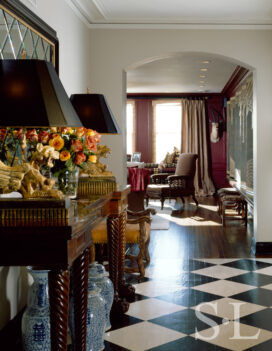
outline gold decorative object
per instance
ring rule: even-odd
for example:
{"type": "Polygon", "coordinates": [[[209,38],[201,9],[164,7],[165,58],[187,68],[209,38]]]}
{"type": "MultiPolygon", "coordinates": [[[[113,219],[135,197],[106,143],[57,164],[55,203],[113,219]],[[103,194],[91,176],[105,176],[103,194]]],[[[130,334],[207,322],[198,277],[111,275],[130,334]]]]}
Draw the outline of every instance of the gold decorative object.
{"type": "Polygon", "coordinates": [[[20,165],[14,166],[8,166],[0,161],[0,190],[4,193],[9,193],[13,191],[17,191],[22,194],[24,198],[52,198],[61,199],[64,197],[61,191],[56,190],[52,188],[54,184],[54,180],[44,177],[40,172],[39,167],[34,161],[30,163],[24,163],[20,165]]]}
{"type": "Polygon", "coordinates": [[[112,172],[108,171],[107,170],[107,166],[103,164],[100,162],[100,158],[106,158],[106,155],[110,153],[110,148],[105,145],[97,145],[97,151],[95,155],[96,157],[96,162],[88,162],[84,168],[81,172],[81,174],[88,174],[90,177],[95,176],[113,176],[112,172]]]}
{"type": "Polygon", "coordinates": [[[79,197],[83,197],[87,196],[87,197],[99,195],[104,195],[114,191],[116,191],[117,187],[116,180],[114,176],[93,176],[89,177],[79,177],[78,189],[78,193],[77,191],[79,197]]]}

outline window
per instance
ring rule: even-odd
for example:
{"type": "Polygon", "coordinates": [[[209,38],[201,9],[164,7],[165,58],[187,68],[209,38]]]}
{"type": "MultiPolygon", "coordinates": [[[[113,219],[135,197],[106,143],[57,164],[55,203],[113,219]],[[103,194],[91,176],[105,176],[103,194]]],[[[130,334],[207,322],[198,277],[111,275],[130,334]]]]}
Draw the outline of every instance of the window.
{"type": "Polygon", "coordinates": [[[127,103],[126,114],[126,118],[127,134],[126,138],[127,142],[126,141],[127,149],[127,154],[133,154],[135,150],[135,105],[134,101],[128,101],[127,103]]]}
{"type": "Polygon", "coordinates": [[[154,117],[153,140],[153,147],[154,159],[156,163],[160,163],[164,159],[167,152],[172,153],[175,146],[180,149],[181,145],[182,111],[180,100],[179,102],[154,102],[153,105],[154,117]]]}

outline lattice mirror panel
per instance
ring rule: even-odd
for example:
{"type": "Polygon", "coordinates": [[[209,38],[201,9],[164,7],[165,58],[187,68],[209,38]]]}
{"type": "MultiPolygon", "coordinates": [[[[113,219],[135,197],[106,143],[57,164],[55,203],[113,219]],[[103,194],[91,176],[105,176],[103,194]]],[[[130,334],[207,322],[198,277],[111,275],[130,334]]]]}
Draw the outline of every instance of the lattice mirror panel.
{"type": "Polygon", "coordinates": [[[12,15],[4,9],[0,7],[0,59],[36,59],[45,60],[51,62],[55,65],[55,48],[54,43],[51,42],[25,23],[12,15]]]}

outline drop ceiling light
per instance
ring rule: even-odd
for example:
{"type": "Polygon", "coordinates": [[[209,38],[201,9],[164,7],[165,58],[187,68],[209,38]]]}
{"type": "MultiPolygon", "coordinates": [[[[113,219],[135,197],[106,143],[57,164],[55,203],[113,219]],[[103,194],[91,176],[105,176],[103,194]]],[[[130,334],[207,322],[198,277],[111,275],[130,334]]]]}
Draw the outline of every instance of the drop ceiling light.
{"type": "Polygon", "coordinates": [[[200,71],[205,72],[209,70],[206,68],[201,68],[200,71]]]}
{"type": "Polygon", "coordinates": [[[206,78],[206,76],[204,75],[200,75],[200,78],[206,78]]]}
{"type": "Polygon", "coordinates": [[[212,61],[207,60],[203,60],[203,61],[200,62],[204,64],[208,64],[212,61]]]}

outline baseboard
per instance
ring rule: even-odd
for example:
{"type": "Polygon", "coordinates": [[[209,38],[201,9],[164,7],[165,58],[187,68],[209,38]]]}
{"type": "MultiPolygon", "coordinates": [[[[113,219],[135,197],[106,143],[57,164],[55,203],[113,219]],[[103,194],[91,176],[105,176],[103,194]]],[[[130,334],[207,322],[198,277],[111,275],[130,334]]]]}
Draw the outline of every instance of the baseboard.
{"type": "Polygon", "coordinates": [[[0,330],[0,349],[14,351],[22,351],[21,336],[21,322],[23,313],[25,309],[25,308],[22,310],[11,320],[8,323],[4,328],[0,330]]]}
{"type": "Polygon", "coordinates": [[[272,242],[256,242],[256,255],[272,255],[272,242]]]}

